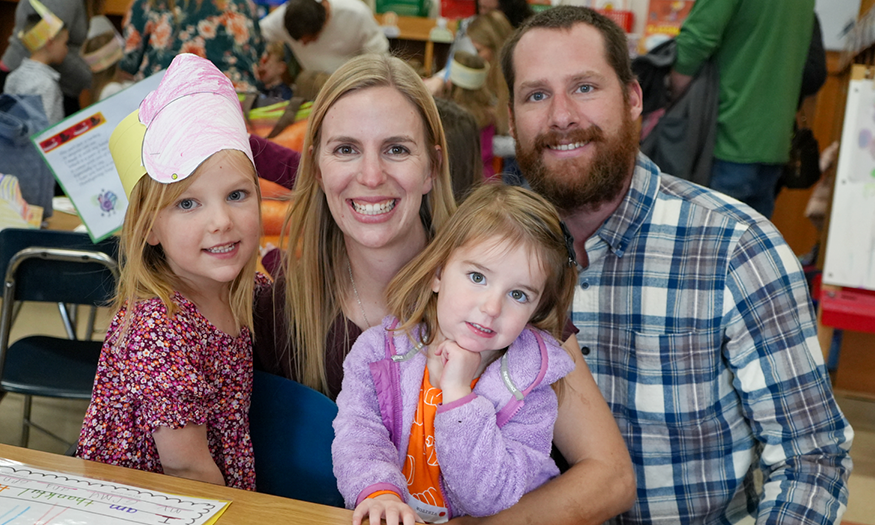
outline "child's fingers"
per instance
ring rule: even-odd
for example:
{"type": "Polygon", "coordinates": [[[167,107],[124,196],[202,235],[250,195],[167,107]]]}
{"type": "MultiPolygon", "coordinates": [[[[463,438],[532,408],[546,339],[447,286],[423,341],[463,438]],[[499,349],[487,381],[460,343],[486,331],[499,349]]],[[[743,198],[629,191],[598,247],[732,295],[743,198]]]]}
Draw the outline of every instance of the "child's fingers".
{"type": "Polygon", "coordinates": [[[363,517],[368,514],[369,506],[369,500],[364,500],[355,508],[352,521],[353,525],[361,525],[363,517]]]}

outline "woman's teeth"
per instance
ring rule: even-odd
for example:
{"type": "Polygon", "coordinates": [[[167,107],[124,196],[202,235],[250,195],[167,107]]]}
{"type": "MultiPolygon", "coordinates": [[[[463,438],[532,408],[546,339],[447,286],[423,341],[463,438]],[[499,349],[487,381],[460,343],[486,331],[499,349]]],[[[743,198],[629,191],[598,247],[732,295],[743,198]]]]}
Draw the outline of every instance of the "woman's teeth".
{"type": "Polygon", "coordinates": [[[356,212],[365,215],[376,215],[386,213],[392,210],[396,204],[396,200],[392,199],[384,203],[378,204],[360,204],[354,201],[351,201],[356,212]]]}

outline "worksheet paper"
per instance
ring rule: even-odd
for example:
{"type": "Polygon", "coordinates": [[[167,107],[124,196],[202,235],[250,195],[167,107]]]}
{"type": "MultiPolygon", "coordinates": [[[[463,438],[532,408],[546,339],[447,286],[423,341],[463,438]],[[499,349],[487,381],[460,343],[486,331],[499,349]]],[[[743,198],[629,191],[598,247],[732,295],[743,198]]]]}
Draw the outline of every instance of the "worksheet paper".
{"type": "Polygon", "coordinates": [[[131,524],[154,525],[162,524],[181,525],[204,525],[214,523],[230,503],[226,501],[203,499],[169,494],[147,489],[40,469],[9,460],[0,458],[0,525],[76,525],[131,524]]]}
{"type": "Polygon", "coordinates": [[[164,74],[163,70],[122,91],[87,107],[56,124],[34,135],[31,139],[53,172],[56,179],[74,205],[92,240],[96,242],[109,236],[121,227],[128,202],[108,147],[110,135],[121,120],[137,109],[148,93],[156,89],[164,74]]]}

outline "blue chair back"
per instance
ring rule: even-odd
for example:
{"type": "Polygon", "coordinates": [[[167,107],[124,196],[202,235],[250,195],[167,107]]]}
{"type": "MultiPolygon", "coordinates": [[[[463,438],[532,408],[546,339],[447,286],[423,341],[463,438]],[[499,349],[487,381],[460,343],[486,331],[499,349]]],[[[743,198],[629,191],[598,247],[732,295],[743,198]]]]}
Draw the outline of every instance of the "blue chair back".
{"type": "Polygon", "coordinates": [[[331,445],[334,438],[332,423],[337,413],[336,404],[322,394],[291,380],[260,371],[255,371],[250,413],[250,431],[254,449],[257,491],[274,495],[333,506],[343,507],[343,500],[338,490],[332,468],[331,445]]]}

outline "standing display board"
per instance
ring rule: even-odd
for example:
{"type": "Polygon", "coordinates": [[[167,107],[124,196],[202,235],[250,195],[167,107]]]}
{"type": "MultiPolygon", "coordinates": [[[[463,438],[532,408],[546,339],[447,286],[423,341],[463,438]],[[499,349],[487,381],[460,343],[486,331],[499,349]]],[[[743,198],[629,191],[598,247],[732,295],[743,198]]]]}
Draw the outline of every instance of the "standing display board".
{"type": "Polygon", "coordinates": [[[824,284],[875,290],[875,68],[855,65],[852,70],[847,99],[833,199],[823,277],[824,284]]]}

